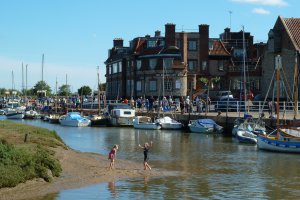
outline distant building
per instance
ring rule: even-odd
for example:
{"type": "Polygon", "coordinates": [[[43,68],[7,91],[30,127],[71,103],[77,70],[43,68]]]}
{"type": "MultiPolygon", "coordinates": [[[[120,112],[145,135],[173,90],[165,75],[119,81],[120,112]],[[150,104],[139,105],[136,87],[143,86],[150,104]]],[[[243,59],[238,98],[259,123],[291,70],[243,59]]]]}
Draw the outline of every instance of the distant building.
{"type": "MultiPolygon", "coordinates": [[[[285,76],[286,76],[285,81],[282,79],[280,84],[281,96],[283,98],[287,98],[287,94],[292,97],[291,91],[293,91],[294,75],[295,64],[297,65],[299,71],[299,65],[300,39],[300,18],[284,18],[279,16],[276,21],[274,27],[269,31],[268,36],[267,48],[264,57],[262,64],[263,68],[262,89],[262,94],[266,95],[272,77],[275,69],[275,57],[280,54],[282,61],[282,66],[285,76]],[[289,85],[290,91],[284,90],[283,89],[288,87],[289,85]]],[[[272,97],[273,93],[269,92],[269,97],[272,97]]]]}
{"type": "Polygon", "coordinates": [[[251,91],[256,94],[261,92],[261,86],[262,68],[261,63],[264,53],[266,45],[265,43],[253,43],[253,37],[250,32],[246,32],[242,30],[238,32],[231,32],[229,28],[225,28],[223,33],[220,34],[220,38],[228,51],[230,52],[232,64],[229,68],[227,76],[230,77],[230,88],[237,98],[243,93],[243,84],[244,80],[243,76],[244,70],[246,74],[246,89],[251,91]],[[245,70],[244,67],[244,47],[245,49],[245,70]]]}
{"type": "Polygon", "coordinates": [[[109,51],[108,57],[106,61],[106,93],[107,99],[128,98],[147,97],[152,96],[157,97],[168,96],[179,97],[194,94],[204,89],[199,82],[199,78],[203,77],[209,79],[218,76],[221,80],[215,84],[215,90],[228,89],[228,79],[227,74],[228,70],[231,65],[231,55],[220,39],[209,39],[209,26],[204,24],[199,25],[199,32],[175,32],[175,24],[165,24],[165,36],[161,35],[160,31],[156,31],[154,36],[147,35],[143,37],[137,37],[130,41],[129,47],[123,47],[123,39],[114,39],[113,46],[109,51]]]}

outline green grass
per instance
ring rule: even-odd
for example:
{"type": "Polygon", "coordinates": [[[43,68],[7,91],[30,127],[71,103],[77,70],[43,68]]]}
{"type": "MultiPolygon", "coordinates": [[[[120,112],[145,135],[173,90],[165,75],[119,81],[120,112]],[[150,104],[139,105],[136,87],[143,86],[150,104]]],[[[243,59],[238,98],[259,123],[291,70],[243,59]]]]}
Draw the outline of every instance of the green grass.
{"type": "Polygon", "coordinates": [[[20,183],[22,183],[34,178],[42,178],[46,181],[51,181],[54,176],[59,176],[62,170],[59,161],[55,159],[53,150],[51,149],[59,146],[66,148],[68,148],[54,131],[50,131],[46,129],[36,127],[28,125],[19,124],[9,121],[0,121],[0,188],[7,187],[13,187],[20,183]],[[27,135],[27,139],[25,143],[25,135],[27,135]]]}

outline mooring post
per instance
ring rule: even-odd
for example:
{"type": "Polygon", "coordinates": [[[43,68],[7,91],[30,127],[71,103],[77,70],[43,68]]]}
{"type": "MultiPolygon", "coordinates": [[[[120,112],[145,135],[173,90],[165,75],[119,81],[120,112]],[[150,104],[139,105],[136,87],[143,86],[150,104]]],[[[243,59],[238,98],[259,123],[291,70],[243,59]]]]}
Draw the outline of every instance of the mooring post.
{"type": "Polygon", "coordinates": [[[27,141],[28,135],[28,133],[25,134],[24,143],[28,142],[27,141]]]}

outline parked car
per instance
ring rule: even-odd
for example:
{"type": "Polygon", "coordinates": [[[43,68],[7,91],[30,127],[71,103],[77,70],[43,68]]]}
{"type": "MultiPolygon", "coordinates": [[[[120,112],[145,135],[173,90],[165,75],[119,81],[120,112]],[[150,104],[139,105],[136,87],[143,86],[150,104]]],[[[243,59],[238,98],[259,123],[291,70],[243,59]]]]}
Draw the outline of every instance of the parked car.
{"type": "Polygon", "coordinates": [[[238,111],[239,108],[241,112],[242,111],[244,110],[244,102],[240,101],[238,100],[240,99],[234,98],[224,98],[216,102],[215,106],[215,110],[218,111],[226,111],[228,107],[228,111],[238,111]]]}
{"type": "Polygon", "coordinates": [[[221,100],[229,98],[233,98],[233,95],[231,91],[218,91],[216,95],[216,99],[219,100],[221,100]]]}

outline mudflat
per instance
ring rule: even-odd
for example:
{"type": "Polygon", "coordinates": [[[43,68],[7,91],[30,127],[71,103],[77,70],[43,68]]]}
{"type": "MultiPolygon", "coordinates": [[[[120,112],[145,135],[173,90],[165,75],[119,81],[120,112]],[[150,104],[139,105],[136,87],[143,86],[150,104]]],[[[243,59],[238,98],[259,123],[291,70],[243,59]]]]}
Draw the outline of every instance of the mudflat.
{"type": "Polygon", "coordinates": [[[160,170],[152,169],[152,171],[145,171],[143,168],[143,163],[138,163],[130,161],[116,159],[115,164],[116,168],[113,170],[109,170],[109,161],[107,156],[94,153],[85,153],[61,147],[57,147],[53,149],[55,152],[55,157],[60,161],[62,168],[62,172],[60,177],[54,177],[52,182],[46,182],[42,179],[36,179],[25,182],[27,183],[22,183],[12,188],[4,188],[0,189],[0,194],[1,200],[10,200],[31,199],[44,196],[48,194],[56,193],[62,190],[74,188],[79,188],[87,185],[105,182],[110,182],[125,178],[157,176],[166,176],[167,173],[160,170]]]}

